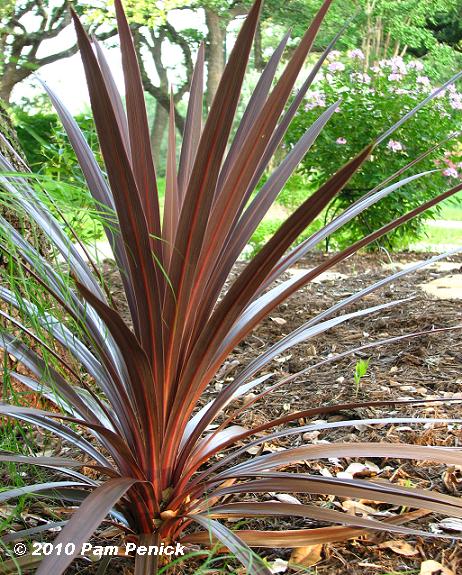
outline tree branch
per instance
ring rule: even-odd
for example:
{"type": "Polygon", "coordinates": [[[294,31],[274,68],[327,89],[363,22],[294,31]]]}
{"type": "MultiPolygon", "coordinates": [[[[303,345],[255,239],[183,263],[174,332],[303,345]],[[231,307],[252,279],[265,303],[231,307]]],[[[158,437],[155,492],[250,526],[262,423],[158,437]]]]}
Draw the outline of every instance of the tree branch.
{"type": "MultiPolygon", "coordinates": [[[[170,102],[168,90],[168,83],[158,87],[153,84],[147,72],[143,58],[141,56],[141,44],[144,43],[150,48],[151,54],[155,53],[157,59],[159,52],[159,46],[158,39],[151,31],[151,38],[153,41],[153,45],[151,45],[137,27],[134,31],[135,43],[138,55],[141,77],[143,85],[145,91],[149,93],[168,114],[170,107],[170,102]]],[[[175,123],[177,128],[183,133],[185,121],[184,119],[175,107],[175,123]]],[[[166,72],[161,61],[160,62],[160,69],[163,69],[166,77],[166,72]]],[[[155,61],[156,68],[157,70],[157,65],[155,61]]]]}

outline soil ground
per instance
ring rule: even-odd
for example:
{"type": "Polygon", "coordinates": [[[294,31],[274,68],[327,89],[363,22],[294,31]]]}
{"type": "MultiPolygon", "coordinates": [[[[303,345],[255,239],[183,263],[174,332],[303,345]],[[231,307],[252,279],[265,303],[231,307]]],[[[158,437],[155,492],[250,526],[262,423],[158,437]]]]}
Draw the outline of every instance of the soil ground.
{"type": "MultiPolygon", "coordinates": [[[[435,396],[462,397],[462,332],[454,331],[432,336],[422,337],[382,347],[327,365],[304,377],[303,381],[267,399],[265,405],[251,411],[246,417],[252,419],[281,416],[285,410],[300,410],[319,405],[361,400],[404,399],[427,399],[435,396]],[[353,380],[356,363],[360,357],[371,360],[367,373],[357,390],[353,380]]],[[[280,357],[279,370],[283,374],[296,372],[329,356],[377,340],[402,334],[459,324],[462,319],[461,301],[456,299],[441,300],[427,294],[420,285],[460,273],[462,258],[453,258],[454,266],[444,266],[440,269],[430,268],[409,275],[369,296],[357,307],[372,306],[388,301],[412,297],[411,301],[377,314],[349,321],[294,349],[280,357]]],[[[390,263],[387,257],[364,254],[353,258],[331,271],[338,273],[329,280],[311,284],[295,295],[257,329],[236,353],[236,359],[243,363],[263,350],[269,341],[273,341],[336,302],[387,275],[390,263]],[[276,318],[287,320],[282,325],[276,318]]],[[[356,574],[419,573],[421,562],[433,558],[448,567],[455,573],[462,573],[462,549],[459,544],[438,540],[408,540],[416,554],[410,557],[379,547],[380,543],[401,537],[381,535],[324,547],[321,561],[311,569],[319,575],[356,574]]],[[[401,425],[380,428],[360,426],[321,434],[312,438],[290,437],[284,446],[301,444],[303,440],[326,441],[391,441],[432,445],[459,446],[462,436],[458,426],[434,425],[425,427],[401,425]]],[[[446,467],[395,460],[374,460],[381,471],[379,476],[415,486],[460,494],[461,482],[448,484],[448,471],[446,467]]],[[[401,414],[435,417],[460,417],[460,405],[448,403],[434,407],[398,409],[364,409],[342,414],[342,418],[381,417],[401,414]]],[[[353,460],[347,458],[334,462],[321,461],[305,469],[336,474],[345,470],[353,460]]],[[[393,262],[403,265],[422,258],[422,254],[393,255],[393,262]]],[[[302,267],[311,268],[324,259],[325,255],[317,255],[302,263],[302,267]]],[[[390,506],[377,506],[365,501],[369,508],[396,513],[390,506]]],[[[286,560],[290,554],[282,551],[277,555],[286,560]]],[[[437,519],[431,518],[431,529],[436,527],[437,519]]],[[[325,419],[335,421],[338,414],[325,419]]],[[[454,470],[458,478],[461,470],[454,470]]]]}
{"type": "MultiPolygon", "coordinates": [[[[462,397],[462,331],[452,331],[437,335],[421,337],[371,350],[327,365],[267,397],[247,411],[236,422],[249,427],[286,414],[320,405],[354,401],[410,398],[423,400],[442,395],[449,398],[462,397]],[[353,376],[359,358],[370,359],[368,372],[356,389],[353,376]]],[[[446,279],[462,271],[462,256],[445,259],[452,265],[433,266],[405,276],[398,281],[366,297],[355,309],[377,305],[387,301],[407,298],[411,300],[384,312],[347,322],[306,343],[300,345],[279,357],[270,367],[275,377],[295,373],[329,356],[377,340],[403,334],[460,324],[462,319],[461,301],[457,299],[440,299],[425,292],[421,286],[436,280],[446,279]]],[[[283,304],[240,345],[229,359],[226,377],[218,385],[231,381],[235,373],[274,342],[329,306],[400,268],[423,259],[423,254],[360,254],[332,269],[325,280],[308,285],[283,304]]],[[[407,556],[379,546],[383,542],[402,538],[386,534],[380,534],[348,542],[324,546],[321,561],[308,571],[320,575],[342,575],[346,572],[356,575],[419,573],[422,561],[433,558],[456,573],[462,573],[462,546],[449,540],[429,539],[407,539],[415,554],[407,556]]],[[[299,445],[305,441],[387,441],[435,445],[459,446],[462,438],[459,425],[430,424],[425,427],[398,425],[378,427],[360,426],[305,436],[295,435],[264,448],[268,450],[299,445]]],[[[462,468],[449,470],[444,466],[420,464],[405,460],[372,460],[380,469],[379,476],[407,485],[436,489],[445,493],[460,494],[462,489],[462,468]]],[[[423,407],[362,409],[327,417],[327,421],[343,418],[357,419],[390,416],[461,417],[460,404],[447,404],[423,407]]],[[[353,460],[346,458],[339,461],[323,461],[303,466],[298,470],[336,474],[345,470],[353,460]]],[[[398,508],[365,502],[368,507],[363,513],[398,514],[398,508]]],[[[259,523],[259,528],[280,529],[307,526],[302,520],[282,523],[279,519],[277,524],[259,523]]],[[[261,553],[271,560],[289,560],[290,551],[264,549],[261,553]]],[[[308,257],[299,267],[312,269],[327,257],[320,253],[308,257]]],[[[418,521],[419,527],[438,529],[438,518],[433,516],[428,520],[418,521]]],[[[208,400],[214,395],[212,390],[203,401],[208,400]]],[[[237,265],[236,274],[245,263],[237,265]]],[[[341,508],[342,502],[334,501],[341,508]]]]}
{"type": "MultiPolygon", "coordinates": [[[[391,344],[326,365],[273,394],[243,413],[237,423],[255,425],[288,413],[326,404],[339,404],[353,401],[409,398],[423,400],[435,397],[462,398],[462,331],[454,330],[391,344]],[[353,375],[359,358],[370,360],[368,369],[359,386],[355,385],[353,375]]],[[[348,311],[402,298],[413,298],[405,303],[373,315],[349,321],[285,353],[269,366],[275,377],[295,373],[329,356],[376,340],[403,334],[462,324],[461,301],[457,299],[439,299],[423,291],[421,284],[462,272],[462,256],[448,259],[454,265],[428,268],[409,275],[374,293],[348,311]]],[[[333,270],[335,274],[302,289],[273,313],[235,351],[228,361],[226,374],[215,384],[219,386],[230,381],[239,369],[281,337],[329,306],[390,273],[388,255],[363,254],[351,258],[333,270]]],[[[323,546],[319,563],[304,572],[322,575],[378,575],[420,572],[422,562],[430,558],[439,562],[456,574],[462,572],[462,545],[451,540],[409,538],[405,553],[395,545],[381,546],[385,541],[404,539],[383,532],[352,541],[323,546]]],[[[428,424],[424,425],[356,426],[304,436],[298,434],[266,446],[266,450],[299,445],[307,441],[349,442],[380,441],[414,443],[424,445],[461,446],[461,425],[428,424]]],[[[372,459],[379,477],[390,479],[403,485],[411,485],[457,495],[462,493],[462,465],[456,468],[397,460],[372,459]]],[[[391,416],[456,417],[461,415],[460,403],[448,403],[433,405],[359,409],[341,413],[342,420],[391,416]]],[[[325,460],[294,466],[293,470],[336,475],[345,471],[353,460],[344,458],[339,460],[325,460]]],[[[364,500],[357,512],[372,516],[398,515],[400,508],[364,500]]],[[[448,531],[439,524],[440,517],[432,515],[410,525],[460,536],[462,531],[448,531]]],[[[269,530],[310,526],[305,520],[266,522],[269,530]]],[[[271,562],[289,560],[290,550],[261,550],[271,562]]],[[[422,254],[393,254],[393,262],[403,264],[422,259],[422,254]]],[[[112,289],[120,299],[121,288],[109,263],[105,271],[112,289]]],[[[303,268],[312,268],[327,256],[316,253],[301,264],[303,268]]],[[[68,573],[98,573],[97,568],[78,563],[68,573]]],[[[107,573],[131,573],[131,568],[116,560],[107,573]]],[[[195,573],[199,563],[186,567],[183,563],[178,573],[195,573]]],[[[231,566],[228,571],[207,571],[207,573],[243,573],[231,566]]],[[[337,508],[347,508],[345,501],[330,499],[337,508]]],[[[324,419],[330,422],[341,418],[338,412],[324,419]]],[[[212,388],[205,399],[209,400],[216,392],[212,388]]],[[[263,520],[254,524],[264,527],[263,520]]]]}

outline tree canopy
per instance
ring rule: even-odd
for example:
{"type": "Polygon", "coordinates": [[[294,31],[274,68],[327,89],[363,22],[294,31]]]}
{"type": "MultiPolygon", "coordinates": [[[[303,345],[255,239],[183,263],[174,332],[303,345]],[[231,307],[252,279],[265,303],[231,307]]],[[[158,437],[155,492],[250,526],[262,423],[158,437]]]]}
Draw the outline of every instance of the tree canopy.
{"type": "MultiPolygon", "coordinates": [[[[0,98],[6,102],[10,100],[12,90],[16,84],[27,78],[36,70],[46,65],[75,54],[78,50],[76,40],[66,48],[50,49],[44,57],[38,55],[45,41],[54,39],[70,25],[71,19],[68,0],[62,0],[58,2],[51,0],[31,0],[21,1],[7,0],[0,8],[0,98]]],[[[106,39],[115,34],[115,29],[112,25],[109,29],[107,23],[103,23],[100,15],[102,8],[95,8],[94,3],[86,4],[80,1],[75,9],[81,14],[88,14],[87,19],[93,34],[100,39],[106,39]],[[106,29],[101,31],[101,26],[106,29]]]]}

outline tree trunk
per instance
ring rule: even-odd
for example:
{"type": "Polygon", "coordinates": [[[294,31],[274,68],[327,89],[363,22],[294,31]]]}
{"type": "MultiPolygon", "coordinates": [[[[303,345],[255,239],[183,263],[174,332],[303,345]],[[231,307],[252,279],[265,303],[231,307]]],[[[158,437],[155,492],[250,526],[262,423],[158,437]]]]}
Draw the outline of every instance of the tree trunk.
{"type": "Polygon", "coordinates": [[[261,22],[259,22],[256,30],[254,44],[254,66],[256,70],[262,72],[265,66],[265,63],[263,55],[262,38],[261,22]]]}
{"type": "Polygon", "coordinates": [[[0,79],[0,100],[5,105],[9,104],[12,92],[16,85],[30,76],[34,72],[33,68],[29,68],[27,67],[18,69],[15,64],[9,63],[2,68],[0,79]]]}
{"type": "MultiPolygon", "coordinates": [[[[48,253],[48,243],[42,232],[38,230],[30,221],[19,216],[15,212],[10,210],[2,204],[0,204],[0,214],[34,246],[43,254],[48,253]]],[[[19,143],[14,125],[6,107],[4,103],[0,100],[0,132],[6,139],[19,156],[25,161],[25,157],[19,143]]],[[[3,156],[6,157],[17,171],[22,171],[24,167],[22,163],[0,139],[0,150],[3,156]]],[[[4,254],[0,251],[0,265],[4,264],[4,254]]]]}
{"type": "Polygon", "coordinates": [[[216,92],[224,69],[225,61],[226,25],[223,23],[223,19],[216,13],[209,9],[205,9],[206,23],[208,30],[207,55],[208,68],[207,69],[207,85],[206,102],[209,109],[216,92]]]}
{"type": "MultiPolygon", "coordinates": [[[[2,101],[6,103],[9,103],[11,96],[12,90],[14,86],[14,84],[10,85],[3,77],[0,83],[0,101],[2,101]]],[[[2,124],[1,124],[3,127],[3,110],[1,110],[0,113],[2,117],[2,124]]]]}
{"type": "Polygon", "coordinates": [[[156,108],[150,136],[152,153],[157,170],[161,176],[165,170],[165,163],[164,159],[161,155],[162,151],[162,145],[164,136],[168,121],[168,113],[158,101],[156,103],[156,108]]]}
{"type": "MultiPolygon", "coordinates": [[[[25,158],[20,146],[17,136],[16,131],[11,118],[7,110],[5,103],[0,98],[0,132],[25,162],[25,158]]],[[[13,164],[16,169],[21,170],[21,164],[4,144],[0,140],[0,152],[13,164]]]]}

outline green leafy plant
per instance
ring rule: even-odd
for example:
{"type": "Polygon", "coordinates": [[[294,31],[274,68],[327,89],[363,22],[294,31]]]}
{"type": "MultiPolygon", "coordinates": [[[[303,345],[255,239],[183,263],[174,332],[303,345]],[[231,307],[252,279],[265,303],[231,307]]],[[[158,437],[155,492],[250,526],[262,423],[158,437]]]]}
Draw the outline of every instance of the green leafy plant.
{"type": "MultiPolygon", "coordinates": [[[[48,114],[40,113],[32,114],[19,110],[15,110],[15,122],[19,140],[29,165],[40,184],[36,186],[38,192],[44,189],[47,194],[42,196],[42,200],[49,205],[55,216],[54,203],[64,213],[69,224],[85,244],[100,239],[104,233],[97,216],[94,212],[94,203],[87,192],[84,176],[69,139],[56,114],[48,114]]],[[[80,114],[76,120],[99,164],[102,164],[94,125],[90,114],[80,114]]]]}
{"type": "MultiPolygon", "coordinates": [[[[34,172],[52,178],[57,182],[63,181],[69,184],[85,185],[85,181],[80,166],[68,137],[60,122],[58,114],[47,113],[28,113],[22,110],[15,109],[14,113],[16,129],[19,141],[29,164],[34,172]]],[[[103,164],[100,156],[96,131],[91,115],[83,113],[75,117],[76,122],[83,133],[99,164],[103,164]]]]}
{"type": "MultiPolygon", "coordinates": [[[[336,113],[318,138],[311,153],[301,163],[300,174],[304,176],[306,195],[334,173],[354,154],[368,143],[372,134],[385,130],[390,121],[398,120],[403,110],[411,110],[418,101],[434,90],[422,62],[418,60],[405,61],[400,57],[376,61],[366,66],[362,51],[356,49],[343,54],[337,51],[331,52],[326,70],[307,94],[303,108],[293,121],[287,133],[286,144],[290,149],[322,111],[332,105],[341,95],[342,100],[336,113]]],[[[434,174],[416,181],[411,185],[400,189],[350,222],[332,238],[331,247],[343,248],[361,234],[366,234],[381,227],[384,220],[398,217],[423,202],[436,196],[445,180],[455,183],[460,180],[460,161],[454,139],[447,139],[453,133],[460,133],[461,127],[462,96],[452,84],[410,121],[404,124],[371,161],[364,162],[337,197],[332,200],[324,216],[329,221],[383,180],[390,171],[398,170],[404,163],[425,153],[430,144],[441,142],[448,148],[444,155],[439,146],[419,162],[418,170],[435,170],[434,174]]],[[[387,235],[385,247],[405,248],[410,240],[418,239],[424,232],[423,222],[438,213],[437,205],[387,235]]]]}
{"type": "Polygon", "coordinates": [[[367,373],[370,361],[370,357],[366,360],[362,359],[358,360],[355,366],[354,376],[354,380],[356,391],[356,395],[358,395],[362,379],[367,373]]]}
{"type": "MultiPolygon", "coordinates": [[[[231,141],[231,132],[260,11],[260,0],[255,2],[240,31],[206,121],[202,127],[202,104],[204,47],[200,48],[190,91],[186,125],[177,167],[174,116],[170,118],[165,200],[161,218],[142,87],[130,31],[120,0],[115,1],[127,95],[125,110],[99,45],[90,41],[77,16],[73,15],[107,176],[107,180],[72,117],[50,88],[46,88],[70,138],[93,198],[103,207],[104,229],[110,241],[123,284],[129,316],[124,321],[99,270],[83,258],[25,177],[13,174],[9,162],[0,155],[1,181],[11,204],[28,214],[44,231],[67,267],[46,260],[2,218],[2,246],[18,267],[8,276],[10,287],[0,286],[0,298],[17,313],[0,313],[11,329],[2,329],[0,341],[4,351],[17,358],[28,372],[11,369],[10,376],[56,405],[52,410],[0,402],[0,415],[42,427],[60,437],[82,456],[25,455],[0,452],[0,462],[42,466],[53,471],[51,480],[1,492],[0,503],[27,491],[78,506],[53,542],[76,545],[73,553],[45,555],[37,569],[38,575],[63,573],[105,519],[142,545],[173,541],[188,545],[220,545],[229,549],[251,574],[267,575],[271,572],[250,547],[294,547],[355,537],[370,529],[430,537],[434,534],[404,526],[413,513],[389,521],[358,517],[317,505],[258,501],[245,495],[278,491],[372,499],[462,517],[461,500],[435,491],[402,488],[398,484],[280,471],[291,463],[335,457],[393,457],[459,464],[461,449],[390,443],[306,443],[269,454],[248,457],[248,449],[290,435],[360,424],[427,423],[436,419],[399,416],[291,426],[287,424],[335,412],[370,406],[406,406],[406,401],[375,401],[315,406],[248,428],[238,423],[240,414],[270,393],[325,364],[366,349],[420,335],[440,333],[453,326],[376,341],[327,358],[295,374],[268,383],[273,374],[263,371],[275,357],[296,345],[342,323],[398,305],[400,301],[340,313],[374,291],[444,256],[418,263],[370,285],[329,307],[268,347],[209,400],[203,397],[227,357],[258,323],[299,288],[375,240],[462,189],[461,183],[355,242],[312,269],[286,280],[282,274],[327,236],[390,193],[425,175],[414,175],[390,184],[410,166],[402,167],[323,228],[292,249],[292,244],[371,156],[381,155],[380,144],[438,93],[434,91],[325,181],[280,227],[228,286],[224,287],[235,262],[282,187],[336,110],[337,102],[319,116],[251,199],[255,188],[335,40],[327,48],[287,108],[290,95],[331,1],[326,0],[273,87],[274,76],[289,36],[285,36],[263,71],[231,141]],[[277,531],[241,528],[234,531],[218,519],[292,516],[335,524],[329,527],[277,531]],[[237,403],[234,411],[225,408],[252,390],[256,392],[251,402],[237,403]]],[[[160,569],[155,556],[135,555],[135,573],[148,575],[160,569]]],[[[9,534],[9,542],[24,534],[9,534]]]]}

